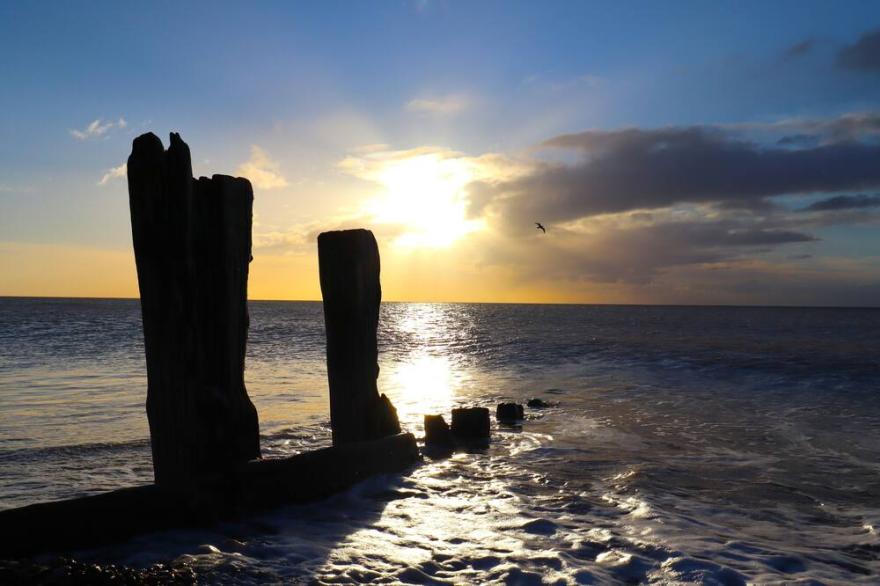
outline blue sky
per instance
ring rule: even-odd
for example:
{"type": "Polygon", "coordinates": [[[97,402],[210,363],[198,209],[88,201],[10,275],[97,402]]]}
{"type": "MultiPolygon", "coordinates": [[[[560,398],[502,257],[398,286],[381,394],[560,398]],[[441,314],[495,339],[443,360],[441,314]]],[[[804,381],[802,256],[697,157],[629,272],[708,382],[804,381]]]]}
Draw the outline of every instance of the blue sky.
{"type": "MultiPolygon", "coordinates": [[[[386,236],[388,253],[412,274],[425,250],[393,250],[390,243],[408,228],[364,214],[361,204],[394,189],[363,165],[395,165],[416,155],[455,162],[493,184],[511,179],[487,175],[486,157],[498,157],[528,175],[544,164],[576,165],[581,154],[544,148],[540,145],[558,135],[599,130],[770,125],[788,120],[828,120],[880,110],[880,71],[841,66],[841,52],[880,27],[880,6],[875,2],[730,2],[608,3],[426,2],[91,3],[73,4],[10,2],[0,5],[0,238],[0,294],[135,295],[123,171],[103,177],[124,162],[136,134],[180,130],[192,149],[196,174],[267,168],[280,179],[256,184],[256,235],[263,234],[265,266],[255,264],[256,296],[311,297],[314,285],[285,287],[263,277],[270,272],[312,270],[313,231],[360,221],[386,236]],[[77,287],[33,273],[35,263],[55,272],[77,260],[96,276],[90,286],[77,287]],[[360,172],[339,164],[361,156],[360,172]]],[[[524,255],[500,221],[514,184],[487,203],[483,226],[440,252],[451,270],[473,255],[468,246],[497,250],[451,278],[437,298],[630,302],[774,302],[793,293],[796,302],[819,303],[842,295],[861,305],[877,285],[880,244],[874,207],[859,209],[860,217],[818,219],[806,227],[776,211],[771,225],[757,215],[724,218],[724,230],[789,230],[814,237],[722,254],[697,254],[692,262],[635,268],[649,272],[648,281],[579,269],[577,258],[541,284],[529,280],[531,262],[541,267],[547,260],[524,255]],[[730,278],[767,280],[762,296],[730,295],[729,281],[709,282],[721,267],[730,278]],[[473,287],[474,275],[488,272],[493,286],[473,287]],[[785,273],[787,285],[774,294],[774,275],[785,273]],[[808,255],[796,267],[779,259],[808,255]]],[[[551,256],[597,245],[595,240],[577,240],[632,219],[560,216],[551,256]]],[[[662,224],[685,216],[718,224],[717,201],[664,202],[662,224]]],[[[399,298],[432,298],[436,282],[419,283],[419,271],[407,282],[402,273],[388,275],[399,298]]],[[[871,181],[843,191],[778,194],[792,209],[837,193],[878,193],[871,181]]],[[[449,199],[469,206],[476,190],[460,184],[449,199]]],[[[749,141],[777,140],[774,132],[749,128],[749,141]]],[[[535,187],[530,200],[556,197],[535,187]]],[[[877,137],[869,133],[855,138],[870,145],[877,137]]]]}

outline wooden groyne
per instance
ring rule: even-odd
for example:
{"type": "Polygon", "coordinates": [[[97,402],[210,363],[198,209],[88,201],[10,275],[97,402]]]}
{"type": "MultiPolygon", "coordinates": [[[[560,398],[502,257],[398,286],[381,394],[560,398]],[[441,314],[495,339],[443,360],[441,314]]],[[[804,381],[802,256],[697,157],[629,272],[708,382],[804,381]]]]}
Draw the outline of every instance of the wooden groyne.
{"type": "Polygon", "coordinates": [[[185,527],[205,526],[220,520],[285,504],[306,502],[329,496],[375,474],[400,472],[411,466],[420,457],[414,437],[406,432],[371,441],[350,443],[307,452],[286,458],[253,460],[225,475],[203,480],[199,490],[178,491],[155,484],[121,489],[93,496],[36,504],[0,512],[0,557],[16,557],[51,551],[66,551],[119,542],[142,533],[185,527]]]}
{"type": "Polygon", "coordinates": [[[318,239],[320,278],[324,305],[333,446],[286,458],[260,459],[258,416],[243,384],[248,326],[247,297],[248,268],[251,260],[252,188],[248,180],[221,175],[193,179],[189,147],[174,133],[166,151],[159,138],[150,133],[135,138],[128,166],[131,219],[143,320],[148,383],[146,404],[150,430],[155,483],[91,496],[0,511],[0,557],[14,557],[49,551],[65,551],[120,541],[143,532],[207,524],[249,511],[325,497],[374,474],[404,471],[420,458],[414,436],[401,430],[393,404],[377,390],[378,362],[376,334],[381,297],[379,252],[373,234],[365,229],[324,233],[318,239]]]}

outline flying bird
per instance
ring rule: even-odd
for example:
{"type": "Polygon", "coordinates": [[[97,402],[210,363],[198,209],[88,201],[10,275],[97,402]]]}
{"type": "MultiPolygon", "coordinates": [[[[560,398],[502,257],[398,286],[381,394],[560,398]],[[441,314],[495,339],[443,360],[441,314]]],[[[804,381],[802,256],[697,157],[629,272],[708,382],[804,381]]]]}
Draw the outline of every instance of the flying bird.
{"type": "Polygon", "coordinates": [[[544,226],[539,222],[535,222],[536,228],[536,229],[540,229],[542,232],[546,234],[546,230],[544,226]]]}

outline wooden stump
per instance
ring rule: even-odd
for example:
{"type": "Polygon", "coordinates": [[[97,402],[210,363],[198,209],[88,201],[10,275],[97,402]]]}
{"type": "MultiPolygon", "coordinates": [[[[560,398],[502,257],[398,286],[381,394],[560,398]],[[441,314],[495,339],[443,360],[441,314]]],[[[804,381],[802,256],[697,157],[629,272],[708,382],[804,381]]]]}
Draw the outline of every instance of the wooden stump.
{"type": "Polygon", "coordinates": [[[219,175],[193,180],[189,147],[173,132],[167,152],[158,137],[151,133],[136,137],[128,164],[128,180],[133,239],[141,300],[148,377],[147,410],[150,428],[155,480],[161,487],[190,488],[206,477],[219,475],[260,455],[257,413],[246,392],[244,381],[245,348],[249,322],[246,302],[248,270],[251,257],[252,189],[248,180],[219,175]]]}
{"type": "Polygon", "coordinates": [[[334,445],[379,438],[401,432],[396,411],[386,396],[377,392],[378,365],[377,330],[381,297],[379,253],[377,243],[371,231],[360,229],[321,233],[318,238],[319,266],[327,344],[327,366],[329,383],[332,433],[334,445]]]}

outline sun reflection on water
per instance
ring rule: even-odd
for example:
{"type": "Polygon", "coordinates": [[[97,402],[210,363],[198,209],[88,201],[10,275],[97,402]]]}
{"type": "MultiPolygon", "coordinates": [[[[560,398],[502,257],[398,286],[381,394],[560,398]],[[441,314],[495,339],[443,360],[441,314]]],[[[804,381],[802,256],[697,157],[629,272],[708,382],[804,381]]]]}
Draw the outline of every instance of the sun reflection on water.
{"type": "Polygon", "coordinates": [[[414,430],[421,429],[424,414],[441,414],[448,419],[452,408],[460,398],[461,392],[473,379],[473,375],[462,359],[450,346],[450,340],[454,339],[459,326],[454,315],[439,306],[431,304],[408,304],[391,306],[387,311],[388,327],[395,331],[396,338],[408,340],[404,347],[390,349],[387,355],[390,360],[384,363],[380,372],[379,388],[389,395],[398,411],[398,415],[403,425],[414,430]]]}
{"type": "Polygon", "coordinates": [[[447,419],[455,401],[457,393],[467,377],[465,373],[458,371],[449,356],[440,355],[424,354],[392,365],[381,381],[380,387],[389,393],[397,409],[400,420],[406,426],[420,427],[425,414],[443,414],[447,419]]]}

